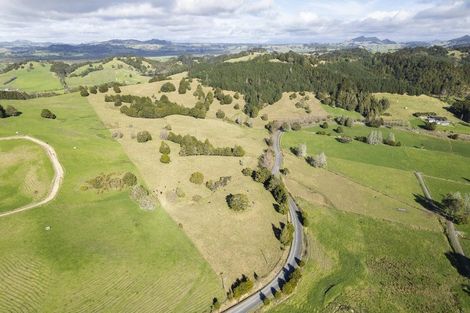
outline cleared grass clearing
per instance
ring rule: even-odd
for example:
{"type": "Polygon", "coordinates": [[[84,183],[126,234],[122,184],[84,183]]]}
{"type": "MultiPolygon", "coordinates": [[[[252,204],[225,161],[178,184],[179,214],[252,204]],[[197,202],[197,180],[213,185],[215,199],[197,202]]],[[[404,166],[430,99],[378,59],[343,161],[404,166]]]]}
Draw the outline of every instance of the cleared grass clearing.
{"type": "MultiPolygon", "coordinates": [[[[83,77],[79,76],[75,77],[67,77],[66,82],[69,87],[88,86],[99,85],[104,83],[115,82],[126,84],[134,84],[146,82],[151,78],[142,75],[133,67],[123,62],[115,59],[106,63],[101,62],[92,64],[92,67],[102,66],[103,70],[94,71],[89,73],[83,77]]],[[[75,70],[71,75],[74,74],[79,75],[89,68],[89,65],[85,65],[75,70]]]]}
{"type": "MultiPolygon", "coordinates": [[[[129,157],[138,168],[147,184],[159,198],[165,209],[191,239],[217,273],[222,273],[226,287],[243,274],[252,275],[254,271],[261,277],[271,272],[280,259],[282,252],[278,241],[273,234],[272,225],[279,225],[279,221],[285,221],[285,217],[275,212],[272,197],[261,185],[242,175],[241,170],[245,167],[255,167],[264,147],[263,138],[266,132],[261,129],[251,129],[211,118],[202,120],[176,115],[161,119],[140,119],[132,118],[120,113],[111,103],[105,103],[103,94],[88,97],[90,102],[107,127],[112,131],[119,130],[124,136],[119,140],[129,157]],[[171,164],[162,164],[159,160],[161,155],[158,150],[161,142],[159,136],[165,125],[170,125],[174,133],[183,135],[189,134],[201,140],[208,139],[215,146],[220,147],[241,145],[246,152],[243,158],[208,156],[182,157],[178,155],[179,145],[169,142],[171,164]],[[210,179],[217,180],[223,176],[231,176],[232,180],[227,186],[213,193],[203,185],[195,185],[189,182],[190,175],[197,171],[203,173],[206,181],[210,179]],[[230,193],[246,193],[252,205],[246,212],[235,213],[228,208],[225,198],[230,193]],[[150,142],[142,144],[133,139],[133,134],[145,130],[149,131],[154,139],[150,142]],[[185,193],[185,197],[179,198],[176,194],[177,187],[185,193]],[[195,195],[201,198],[197,201],[193,200],[195,195]]],[[[133,91],[130,86],[122,93],[130,93],[136,95],[147,95],[144,90],[151,84],[137,85],[133,91]]],[[[195,102],[195,96],[189,95],[195,102]]],[[[156,86],[151,89],[158,90],[156,86]]]]}
{"type": "Polygon", "coordinates": [[[55,73],[51,72],[50,69],[51,65],[48,63],[41,63],[32,61],[24,65],[19,69],[10,71],[6,73],[0,74],[0,88],[3,89],[7,88],[11,90],[16,90],[16,89],[27,92],[63,91],[63,87],[55,73]],[[30,66],[32,64],[32,69],[30,66]],[[12,79],[16,77],[13,81],[12,79]]]}
{"type": "Polygon", "coordinates": [[[288,188],[295,198],[302,198],[316,205],[332,207],[342,210],[372,217],[377,219],[398,222],[415,228],[439,231],[439,225],[436,217],[431,214],[418,209],[416,204],[406,202],[388,190],[380,190],[382,186],[374,186],[372,181],[365,180],[361,180],[356,177],[351,178],[346,176],[347,172],[340,175],[334,173],[327,170],[314,168],[309,165],[303,160],[293,156],[284,149],[284,166],[288,168],[291,174],[287,176],[285,181],[288,188]]]}
{"type": "MultiPolygon", "coordinates": [[[[438,116],[442,116],[454,123],[458,123],[461,121],[444,108],[450,105],[437,99],[426,95],[413,96],[385,93],[375,93],[374,95],[380,98],[387,98],[390,102],[390,107],[386,112],[392,114],[389,116],[382,116],[384,120],[400,120],[409,121],[415,119],[412,113],[421,112],[435,112],[438,116]]],[[[448,126],[446,127],[442,127],[443,130],[454,130],[455,126],[448,126]]]]}
{"type": "Polygon", "coordinates": [[[340,108],[336,107],[332,107],[332,106],[320,103],[319,105],[327,112],[329,116],[335,117],[339,116],[350,117],[356,120],[362,120],[365,118],[359,113],[354,111],[350,111],[340,108]]]}
{"type": "Polygon", "coordinates": [[[312,116],[323,118],[326,118],[328,114],[320,104],[320,103],[313,93],[305,93],[310,99],[305,101],[305,104],[310,106],[311,113],[306,113],[304,108],[296,108],[295,104],[305,97],[301,97],[297,92],[297,97],[294,99],[289,99],[289,96],[294,93],[288,93],[284,92],[282,96],[281,100],[271,105],[268,105],[260,111],[259,115],[268,114],[269,120],[287,120],[304,118],[312,116]]]}
{"type": "Polygon", "coordinates": [[[270,312],[338,312],[339,308],[352,312],[458,312],[467,311],[470,307],[469,297],[461,291],[461,285],[466,282],[451,266],[445,255],[448,250],[446,239],[441,233],[412,229],[399,224],[387,222],[333,209],[318,208],[301,200],[301,205],[307,213],[311,224],[308,228],[310,241],[309,252],[310,257],[303,271],[303,276],[294,295],[283,303],[268,310],[270,312]]]}
{"type": "Polygon", "coordinates": [[[229,59],[224,61],[224,62],[229,63],[233,63],[250,61],[257,57],[265,54],[266,53],[254,52],[248,55],[236,58],[229,59]]]}
{"type": "Polygon", "coordinates": [[[54,201],[38,209],[0,219],[2,234],[0,241],[0,281],[9,283],[0,285],[0,311],[45,312],[207,312],[214,296],[223,299],[224,295],[218,275],[213,271],[192,243],[163,209],[159,208],[151,212],[142,210],[129,198],[128,191],[112,191],[100,194],[92,191],[81,191],[80,187],[88,180],[106,171],[120,173],[131,171],[141,177],[118,143],[111,139],[111,135],[86,100],[77,94],[69,94],[64,96],[23,101],[4,101],[5,104],[12,104],[24,113],[19,117],[4,120],[0,129],[0,136],[12,135],[17,131],[40,138],[54,147],[65,170],[65,179],[58,196],[54,201]],[[46,106],[59,116],[56,120],[46,120],[39,117],[42,106],[46,106]],[[49,231],[45,230],[46,225],[51,227],[49,231]],[[36,295],[30,292],[37,289],[36,295]]]}
{"type": "Polygon", "coordinates": [[[53,178],[53,171],[52,166],[46,154],[42,148],[31,142],[20,140],[14,140],[10,141],[0,141],[0,212],[13,210],[38,200],[44,198],[48,192],[53,178]]]}

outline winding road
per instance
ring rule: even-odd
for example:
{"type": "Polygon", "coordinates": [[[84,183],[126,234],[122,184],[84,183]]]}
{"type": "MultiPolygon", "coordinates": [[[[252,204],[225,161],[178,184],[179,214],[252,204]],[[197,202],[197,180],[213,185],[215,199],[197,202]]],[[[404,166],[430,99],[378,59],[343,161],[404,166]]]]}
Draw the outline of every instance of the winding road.
{"type": "Polygon", "coordinates": [[[25,136],[20,135],[18,136],[13,136],[0,138],[0,141],[11,140],[16,140],[20,139],[24,140],[28,140],[41,146],[46,152],[48,156],[52,163],[54,171],[54,176],[51,189],[48,195],[44,199],[37,202],[31,203],[25,206],[8,211],[9,212],[0,213],[0,218],[15,214],[35,208],[43,205],[53,200],[57,196],[59,189],[64,177],[64,171],[58,159],[57,154],[52,146],[51,146],[45,142],[33,137],[24,135],[25,136]]]}
{"type": "MultiPolygon", "coordinates": [[[[288,257],[282,269],[275,277],[272,281],[262,288],[243,300],[224,311],[227,313],[241,313],[250,312],[263,305],[262,298],[273,296],[273,290],[279,291],[279,284],[283,282],[286,274],[298,266],[298,261],[302,258],[303,236],[303,227],[298,217],[300,211],[293,199],[290,196],[288,200],[289,206],[289,218],[295,229],[292,243],[290,248],[288,257]]],[[[275,152],[275,164],[272,170],[273,175],[279,176],[282,163],[282,155],[280,147],[280,140],[283,132],[277,131],[274,136],[273,148],[275,152]]]]}

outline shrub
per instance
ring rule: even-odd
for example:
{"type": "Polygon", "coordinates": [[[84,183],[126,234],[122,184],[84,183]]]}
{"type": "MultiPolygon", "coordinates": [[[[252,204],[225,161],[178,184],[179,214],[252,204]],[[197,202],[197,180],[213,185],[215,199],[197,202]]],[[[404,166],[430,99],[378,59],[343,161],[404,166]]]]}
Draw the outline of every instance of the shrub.
{"type": "Polygon", "coordinates": [[[138,142],[140,143],[144,143],[148,141],[152,140],[152,138],[151,134],[147,131],[142,131],[138,133],[137,132],[137,137],[136,137],[138,142]]]}
{"type": "Polygon", "coordinates": [[[342,135],[344,136],[337,137],[336,140],[341,143],[348,143],[352,142],[352,138],[348,136],[342,135]]]}
{"type": "Polygon", "coordinates": [[[123,177],[122,180],[125,185],[130,186],[135,186],[137,183],[137,178],[134,174],[130,172],[126,172],[123,177]]]}
{"type": "Polygon", "coordinates": [[[383,137],[381,132],[380,131],[376,131],[374,130],[368,135],[367,139],[367,143],[373,145],[375,145],[383,143],[383,137]]]}
{"type": "Polygon", "coordinates": [[[185,78],[183,77],[180,82],[179,84],[178,93],[181,94],[185,94],[187,90],[191,90],[189,81],[185,78]]]}
{"type": "Polygon", "coordinates": [[[234,210],[235,211],[242,211],[247,209],[249,205],[249,201],[247,196],[244,194],[230,194],[226,196],[226,201],[230,209],[234,210]]]}
{"type": "Polygon", "coordinates": [[[231,176],[223,176],[225,177],[220,177],[219,180],[216,181],[210,180],[206,182],[206,187],[213,192],[222,187],[224,187],[229,184],[232,178],[231,176]]]}
{"type": "Polygon", "coordinates": [[[98,89],[100,93],[104,93],[108,92],[109,88],[107,84],[104,84],[100,85],[98,89]]]}
{"type": "Polygon", "coordinates": [[[289,95],[289,99],[292,100],[293,100],[297,98],[297,94],[295,93],[291,93],[293,94],[289,95]]]}
{"type": "Polygon", "coordinates": [[[160,89],[161,92],[172,92],[176,91],[176,88],[173,83],[169,82],[167,82],[163,84],[160,89]]]}
{"type": "Polygon", "coordinates": [[[5,117],[13,117],[21,115],[21,112],[20,112],[14,107],[10,105],[8,105],[5,110],[5,117]]]}
{"type": "Polygon", "coordinates": [[[170,157],[168,154],[162,154],[161,159],[160,157],[160,162],[166,164],[170,163],[171,162],[170,157]]]}
{"type": "Polygon", "coordinates": [[[43,109],[41,112],[41,117],[43,118],[52,119],[56,119],[56,115],[51,112],[51,111],[47,109],[43,109]]]}
{"type": "Polygon", "coordinates": [[[425,125],[424,123],[423,128],[427,130],[432,131],[436,130],[437,126],[437,123],[433,122],[431,122],[425,121],[425,125]]]}
{"type": "Polygon", "coordinates": [[[327,122],[326,121],[324,122],[319,126],[324,129],[328,129],[329,126],[327,122]]]}
{"type": "Polygon", "coordinates": [[[458,224],[463,224],[467,223],[470,215],[470,194],[466,194],[462,195],[459,191],[454,193],[448,193],[442,201],[442,203],[449,216],[458,224]]]}
{"type": "Polygon", "coordinates": [[[325,154],[323,153],[325,152],[321,152],[321,153],[313,157],[309,156],[306,159],[307,163],[316,168],[326,168],[327,164],[327,159],[325,154]]]}
{"type": "Polygon", "coordinates": [[[233,298],[238,299],[243,295],[247,293],[252,289],[254,285],[253,281],[244,275],[243,275],[241,279],[237,279],[235,283],[231,285],[231,293],[233,297],[233,298]]]}
{"type": "Polygon", "coordinates": [[[240,106],[238,103],[234,105],[234,109],[237,110],[241,109],[240,108],[240,106]]]}
{"type": "Polygon", "coordinates": [[[354,122],[354,120],[352,118],[348,117],[345,121],[344,126],[348,127],[352,127],[354,122]]]}
{"type": "Polygon", "coordinates": [[[297,157],[302,157],[302,158],[306,157],[307,153],[307,148],[306,144],[299,144],[299,146],[297,147],[292,147],[291,150],[297,157]]]}
{"type": "Polygon", "coordinates": [[[459,138],[459,134],[451,134],[447,137],[454,140],[457,140],[459,138]]]}
{"type": "Polygon", "coordinates": [[[204,175],[200,172],[195,172],[191,174],[189,181],[194,184],[201,185],[203,183],[204,179],[204,175]]]}
{"type": "Polygon", "coordinates": [[[250,168],[246,168],[242,169],[242,174],[245,176],[252,176],[253,174],[253,170],[250,168]]]}
{"type": "Polygon", "coordinates": [[[86,97],[89,96],[89,93],[87,89],[85,88],[81,88],[80,90],[80,94],[82,97],[86,97]]]}
{"type": "Polygon", "coordinates": [[[95,86],[93,86],[89,88],[89,92],[93,94],[97,94],[97,87],[95,86]]]}
{"type": "Polygon", "coordinates": [[[223,111],[219,109],[216,113],[216,117],[220,119],[222,119],[226,116],[225,115],[224,111],[223,111]]]}
{"type": "Polygon", "coordinates": [[[240,96],[238,92],[236,92],[233,97],[234,99],[239,100],[240,96]]]}
{"type": "Polygon", "coordinates": [[[300,123],[296,122],[295,122],[291,125],[291,129],[294,131],[297,131],[301,129],[301,127],[300,123]]]}
{"type": "Polygon", "coordinates": [[[367,121],[366,120],[366,125],[370,127],[378,128],[384,124],[384,122],[382,118],[373,118],[375,119],[371,119],[367,121]]]}
{"type": "Polygon", "coordinates": [[[227,105],[232,103],[233,99],[232,100],[232,96],[228,95],[224,95],[222,101],[221,105],[222,104],[227,105]]]}
{"type": "Polygon", "coordinates": [[[114,85],[113,88],[114,92],[117,93],[121,93],[121,90],[119,86],[118,85],[114,85]]]}
{"type": "Polygon", "coordinates": [[[261,117],[261,118],[263,121],[267,121],[268,119],[268,114],[263,114],[261,117]]]}
{"type": "Polygon", "coordinates": [[[283,122],[281,126],[281,130],[283,131],[287,131],[291,130],[291,125],[287,122],[283,122]]]}
{"type": "Polygon", "coordinates": [[[383,140],[383,143],[387,145],[394,146],[400,146],[401,144],[401,143],[396,141],[395,135],[391,132],[390,132],[387,137],[387,138],[383,140]]]}
{"type": "Polygon", "coordinates": [[[291,223],[288,222],[281,230],[279,237],[279,240],[283,246],[289,246],[293,239],[294,227],[291,223]]]}
{"type": "Polygon", "coordinates": [[[344,131],[342,127],[340,126],[338,126],[335,130],[335,132],[339,133],[343,133],[344,131]]]}
{"type": "Polygon", "coordinates": [[[162,140],[159,150],[159,152],[163,154],[170,154],[171,151],[169,145],[163,141],[162,140]]]}

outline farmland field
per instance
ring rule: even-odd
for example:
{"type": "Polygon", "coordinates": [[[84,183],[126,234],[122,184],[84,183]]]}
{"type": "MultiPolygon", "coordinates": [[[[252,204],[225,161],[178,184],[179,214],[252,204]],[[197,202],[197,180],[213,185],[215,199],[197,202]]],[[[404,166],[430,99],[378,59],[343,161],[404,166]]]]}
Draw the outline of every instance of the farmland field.
{"type": "Polygon", "coordinates": [[[310,242],[308,262],[303,271],[303,277],[294,295],[280,305],[268,310],[270,312],[336,312],[340,311],[357,312],[364,310],[372,312],[459,312],[470,309],[470,302],[467,295],[460,291],[460,284],[465,282],[450,264],[445,255],[449,250],[445,237],[437,232],[413,229],[403,225],[379,220],[330,208],[323,208],[301,201],[301,205],[307,213],[311,224],[308,228],[310,242]]]}
{"type": "Polygon", "coordinates": [[[0,212],[12,210],[44,198],[49,191],[53,176],[53,170],[49,159],[43,149],[34,143],[23,140],[11,140],[6,141],[0,141],[0,212]]]}
{"type": "Polygon", "coordinates": [[[49,63],[29,62],[20,68],[15,70],[0,74],[0,89],[6,88],[15,90],[16,89],[27,92],[35,92],[58,91],[63,90],[63,87],[55,73],[51,72],[50,69],[51,65],[49,63]],[[31,63],[32,67],[29,67],[31,63]]]}
{"type": "Polygon", "coordinates": [[[47,205],[25,212],[0,219],[2,234],[0,241],[0,250],[9,252],[1,255],[0,272],[0,311],[45,312],[124,312],[130,311],[149,312],[203,312],[208,310],[214,297],[224,299],[220,279],[179,227],[159,205],[154,211],[144,211],[130,198],[128,189],[101,192],[81,190],[85,182],[105,172],[121,174],[127,171],[134,172],[142,183],[141,176],[117,142],[111,139],[111,135],[98,118],[86,99],[75,93],[57,97],[20,101],[3,101],[2,104],[12,104],[24,113],[19,117],[2,120],[0,136],[9,136],[18,131],[44,140],[54,147],[65,170],[65,178],[57,198],[47,205]],[[56,120],[40,119],[40,110],[46,106],[58,116],[56,120]]]}

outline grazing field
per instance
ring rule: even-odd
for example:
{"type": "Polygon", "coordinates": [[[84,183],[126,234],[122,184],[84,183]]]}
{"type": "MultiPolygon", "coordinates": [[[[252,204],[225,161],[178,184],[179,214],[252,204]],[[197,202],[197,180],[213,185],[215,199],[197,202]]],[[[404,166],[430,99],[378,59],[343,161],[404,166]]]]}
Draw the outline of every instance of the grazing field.
{"type": "Polygon", "coordinates": [[[78,75],[74,77],[70,77],[70,75],[66,78],[66,82],[69,87],[88,86],[99,85],[104,83],[115,82],[125,84],[134,84],[146,82],[151,78],[142,75],[142,74],[133,67],[117,59],[112,59],[114,60],[105,63],[101,62],[91,64],[91,66],[85,65],[75,70],[71,75],[78,75]],[[92,71],[82,77],[81,74],[85,74],[85,71],[91,68],[98,68],[101,65],[103,69],[92,71]]]}
{"type": "MultiPolygon", "coordinates": [[[[423,172],[426,177],[438,182],[439,190],[468,191],[468,177],[470,177],[470,144],[463,141],[446,140],[404,131],[381,129],[385,139],[389,132],[393,131],[397,140],[403,144],[399,148],[385,145],[370,145],[357,141],[346,144],[338,142],[335,138],[338,134],[332,130],[336,127],[332,125],[326,131],[332,136],[314,134],[322,128],[315,127],[284,134],[282,142],[285,156],[285,166],[296,174],[287,176],[288,187],[293,193],[320,205],[328,205],[345,210],[428,229],[440,230],[436,218],[423,211],[419,202],[422,192],[414,174],[415,171],[423,172]],[[295,157],[288,149],[295,146],[306,143],[308,155],[315,155],[324,151],[328,160],[327,170],[313,168],[300,158],[295,157]]],[[[361,126],[350,128],[344,127],[344,134],[351,136],[367,136],[372,129],[361,126]]],[[[431,192],[435,188],[431,185],[431,192]]]]}
{"type": "Polygon", "coordinates": [[[158,206],[154,211],[143,211],[129,196],[129,191],[125,189],[98,193],[91,190],[83,191],[81,187],[89,180],[105,172],[121,174],[128,171],[135,173],[142,184],[141,176],[117,142],[111,139],[111,135],[86,100],[75,93],[57,97],[43,98],[26,101],[5,101],[1,104],[12,104],[24,113],[19,117],[2,120],[0,136],[13,135],[16,131],[42,139],[54,147],[65,170],[65,177],[57,198],[45,206],[0,219],[1,234],[0,243],[0,289],[0,311],[13,312],[207,312],[214,296],[222,300],[224,296],[219,276],[211,268],[184,233],[163,209],[158,206]],[[58,116],[56,120],[40,119],[40,112],[46,106],[58,116]]]}
{"type": "Polygon", "coordinates": [[[41,63],[32,61],[25,64],[19,69],[0,74],[0,89],[5,89],[16,90],[16,89],[27,92],[35,92],[58,91],[63,90],[63,87],[59,79],[56,74],[50,71],[51,64],[47,63],[41,63]]]}
{"type": "Polygon", "coordinates": [[[257,52],[253,52],[249,54],[248,55],[236,58],[229,59],[224,61],[225,62],[230,63],[243,62],[250,61],[259,56],[263,55],[264,53],[257,52]]]}
{"type": "Polygon", "coordinates": [[[350,111],[340,108],[336,107],[332,107],[332,106],[320,103],[321,108],[322,108],[327,112],[329,116],[335,117],[339,116],[350,117],[357,120],[362,120],[365,118],[359,113],[354,111],[350,111]]]}
{"type": "Polygon", "coordinates": [[[301,201],[301,205],[307,213],[311,225],[307,228],[310,241],[308,262],[303,271],[303,276],[294,295],[278,306],[269,307],[268,312],[429,312],[464,312],[470,309],[469,297],[461,289],[461,284],[465,284],[465,279],[458,274],[445,255],[449,249],[445,238],[441,233],[409,228],[403,225],[379,220],[330,208],[321,208],[301,201]]]}
{"type": "Polygon", "coordinates": [[[53,176],[53,171],[51,163],[43,149],[37,145],[31,142],[23,140],[11,140],[6,141],[0,141],[0,212],[9,211],[39,200],[45,197],[49,191],[53,176]]]}
{"type": "MultiPolygon", "coordinates": [[[[252,129],[217,119],[209,112],[206,119],[197,119],[190,117],[174,115],[161,119],[142,119],[129,117],[120,113],[113,103],[105,103],[102,95],[90,95],[88,99],[106,126],[113,132],[120,132],[123,136],[119,141],[129,157],[137,167],[149,188],[157,195],[164,208],[191,239],[215,271],[223,277],[226,289],[237,278],[244,274],[252,276],[255,271],[260,279],[271,273],[280,261],[282,253],[279,242],[274,236],[273,226],[285,221],[285,217],[273,209],[274,198],[262,186],[240,172],[245,167],[256,167],[259,156],[263,153],[265,131],[261,129],[252,129]],[[171,151],[169,164],[161,164],[159,148],[162,141],[160,135],[165,126],[170,126],[172,132],[182,135],[189,134],[202,141],[207,139],[216,147],[240,145],[247,153],[241,158],[222,156],[179,156],[180,146],[172,142],[166,141],[171,151]],[[229,209],[226,202],[226,195],[241,193],[247,194],[250,204],[249,210],[242,212],[234,212],[229,209]],[[211,192],[204,184],[209,180],[217,181],[220,177],[230,176],[232,181],[226,186],[211,192]],[[138,143],[135,138],[136,133],[146,130],[151,133],[153,139],[146,143],[138,143]],[[204,183],[200,185],[195,185],[188,180],[193,172],[201,172],[204,176],[204,183]]],[[[131,94],[141,96],[157,95],[163,82],[123,87],[122,94],[131,94]]],[[[176,92],[165,93],[170,100],[192,108],[197,100],[192,94],[198,83],[193,79],[191,90],[182,96],[176,92]]],[[[177,86],[183,74],[172,76],[172,81],[177,86]]],[[[216,99],[210,108],[220,105],[216,99]]]]}

